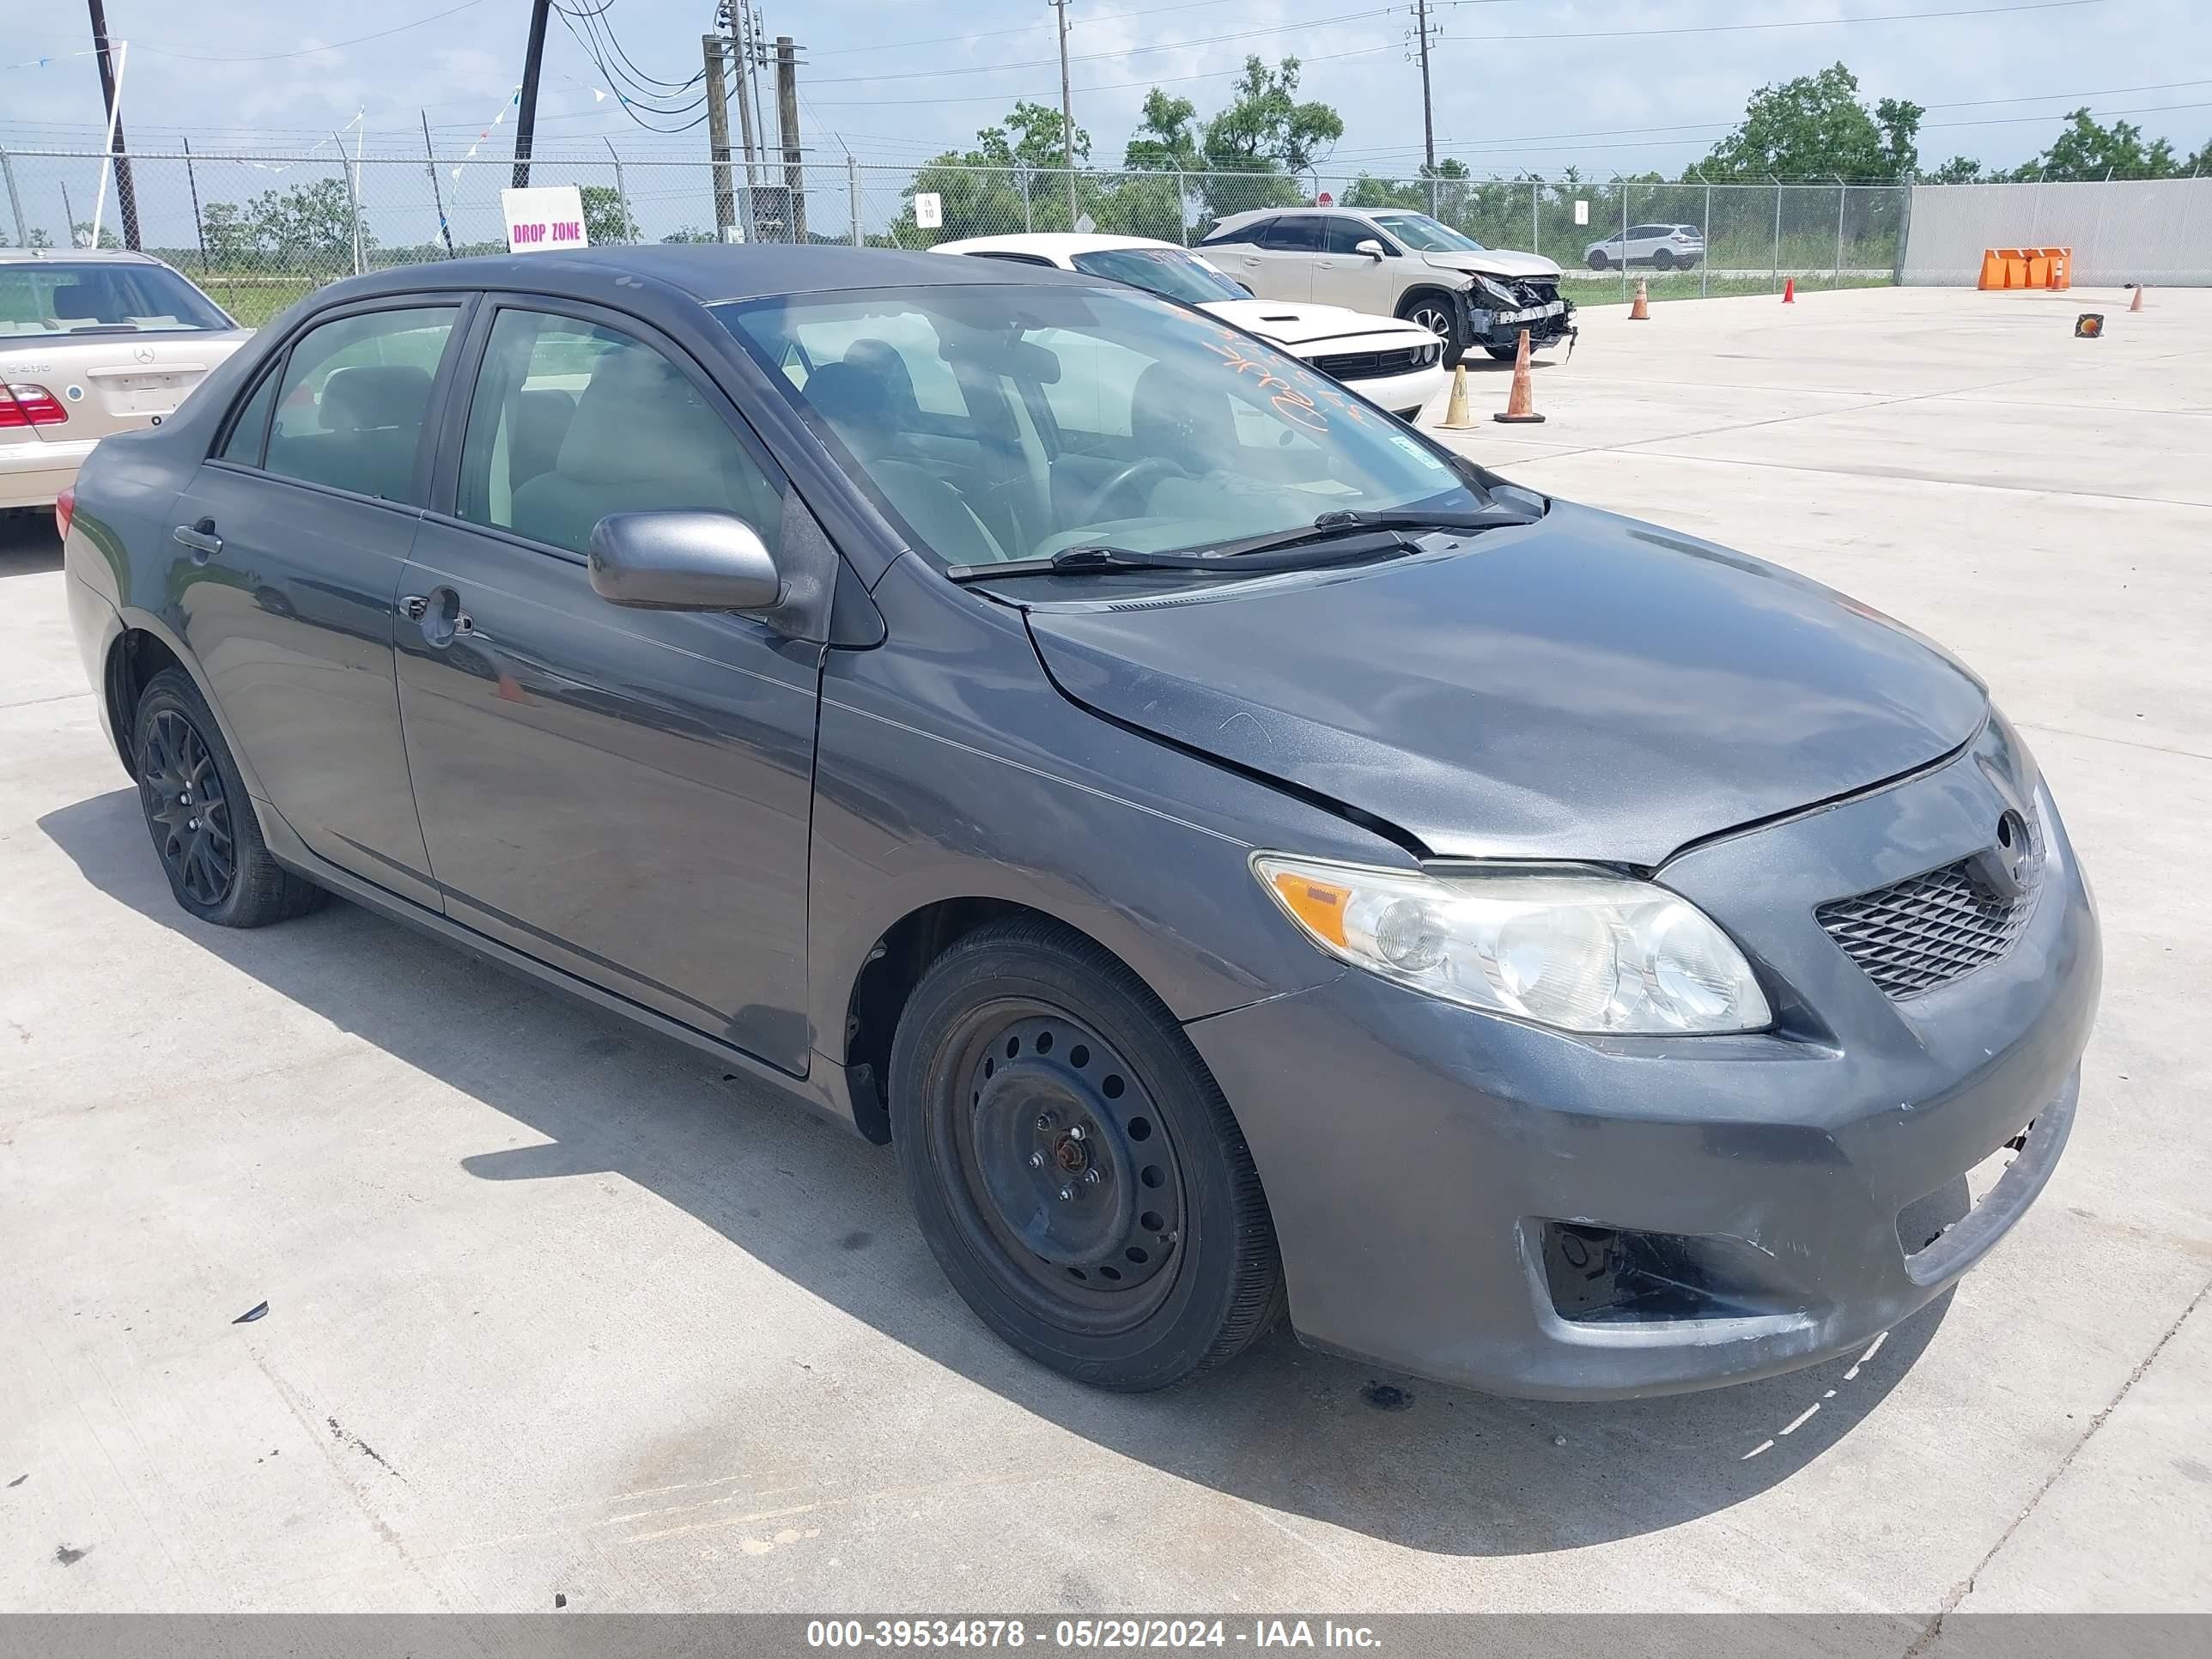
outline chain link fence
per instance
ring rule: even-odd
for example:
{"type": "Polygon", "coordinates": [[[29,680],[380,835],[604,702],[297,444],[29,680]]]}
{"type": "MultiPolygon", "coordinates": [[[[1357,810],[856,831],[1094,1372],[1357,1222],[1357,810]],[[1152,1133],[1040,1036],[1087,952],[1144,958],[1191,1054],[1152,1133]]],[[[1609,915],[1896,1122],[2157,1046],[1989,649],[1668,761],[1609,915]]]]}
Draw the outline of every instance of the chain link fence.
{"type": "MultiPolygon", "coordinates": [[[[531,182],[580,187],[590,240],[599,244],[722,240],[722,224],[742,240],[921,248],[962,237],[1086,228],[1194,245],[1231,212],[1314,205],[1423,210],[1486,245],[1554,258],[1581,300],[1626,299],[1640,276],[1657,298],[1764,291],[1794,277],[1801,286],[1895,282],[1901,269],[1909,191],[1902,186],[1793,183],[1735,185],[1225,173],[886,166],[810,152],[793,161],[623,157],[610,149],[605,155],[551,154],[532,161],[531,182]],[[1705,246],[1695,259],[1642,248],[1650,239],[1626,234],[1676,225],[1696,228],[1705,246]]],[[[0,151],[0,240],[60,247],[88,246],[96,212],[102,246],[121,246],[134,224],[139,246],[185,270],[241,319],[258,323],[314,287],[356,271],[506,250],[499,191],[512,181],[508,158],[342,154],[335,145],[291,155],[137,152],[102,185],[104,157],[87,151],[0,151]]]]}

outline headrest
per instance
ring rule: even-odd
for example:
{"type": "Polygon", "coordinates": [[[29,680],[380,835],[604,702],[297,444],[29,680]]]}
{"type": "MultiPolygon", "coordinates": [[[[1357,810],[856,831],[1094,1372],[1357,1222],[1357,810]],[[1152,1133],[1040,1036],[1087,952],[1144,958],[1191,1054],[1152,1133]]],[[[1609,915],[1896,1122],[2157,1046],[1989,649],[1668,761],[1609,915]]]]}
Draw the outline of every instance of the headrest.
{"type": "Polygon", "coordinates": [[[421,426],[430,395],[433,379],[428,370],[413,365],[358,365],[335,369],[325,380],[319,405],[319,423],[325,431],[347,432],[421,426]]]}
{"type": "Polygon", "coordinates": [[[602,354],[580,398],[559,452],[558,471],[565,477],[586,483],[624,483],[680,476],[720,477],[727,450],[733,446],[718,413],[707,405],[691,383],[656,352],[643,348],[619,347],[602,354]]]}
{"type": "Polygon", "coordinates": [[[805,398],[817,413],[840,428],[842,434],[887,435],[892,422],[888,388],[880,376],[848,362],[825,363],[808,376],[804,390],[805,398]]]}
{"type": "Polygon", "coordinates": [[[843,362],[873,375],[882,384],[890,413],[895,419],[918,415],[918,405],[910,370],[903,356],[886,341],[866,337],[850,343],[843,356],[843,362]]]}

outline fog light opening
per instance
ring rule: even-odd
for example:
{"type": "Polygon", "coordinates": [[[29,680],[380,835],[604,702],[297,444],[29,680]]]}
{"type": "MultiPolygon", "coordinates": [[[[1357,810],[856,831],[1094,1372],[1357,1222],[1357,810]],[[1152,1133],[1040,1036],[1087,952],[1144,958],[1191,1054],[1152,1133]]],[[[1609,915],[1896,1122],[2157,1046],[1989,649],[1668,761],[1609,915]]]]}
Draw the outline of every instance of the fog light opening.
{"type": "Polygon", "coordinates": [[[1541,1224],[1543,1265],[1549,1297],[1559,1318],[1578,1323],[1622,1323],[1757,1317],[1803,1311],[1803,1302],[1764,1269],[1772,1260],[1741,1240],[1722,1236],[1679,1235],[1611,1228],[1583,1222],[1547,1221],[1541,1224]]]}

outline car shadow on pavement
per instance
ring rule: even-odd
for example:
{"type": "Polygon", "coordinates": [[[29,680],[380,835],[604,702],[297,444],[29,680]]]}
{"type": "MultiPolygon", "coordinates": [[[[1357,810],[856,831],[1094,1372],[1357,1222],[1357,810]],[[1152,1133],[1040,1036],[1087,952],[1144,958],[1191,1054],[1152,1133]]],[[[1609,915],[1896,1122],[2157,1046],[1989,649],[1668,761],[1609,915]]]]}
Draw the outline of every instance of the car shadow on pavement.
{"type": "Polygon", "coordinates": [[[61,568],[63,550],[51,512],[45,509],[29,510],[0,510],[0,577],[40,573],[61,568]]]}
{"type": "Polygon", "coordinates": [[[1115,1396],[1068,1382],[1007,1350],[960,1306],[907,1215],[891,1156],[675,1042],[346,902],[277,928],[236,933],[203,925],[177,908],[152,856],[134,791],[124,787],[46,814],[39,825],[94,888],[332,1023],[544,1137],[550,1144],[484,1151],[461,1164],[487,1182],[622,1176],[686,1212],[772,1270],[943,1367],[1110,1451],[1273,1510],[1432,1553],[1485,1557],[1546,1553],[1661,1530],[1745,1501],[1818,1458],[1875,1409],[1911,1366],[1943,1320],[1949,1296],[1858,1354],[1779,1378],[1698,1394],[1631,1402],[1559,1404],[1503,1400],[1405,1377],[1304,1348],[1280,1328],[1234,1364],[1165,1395],[1115,1396]]]}

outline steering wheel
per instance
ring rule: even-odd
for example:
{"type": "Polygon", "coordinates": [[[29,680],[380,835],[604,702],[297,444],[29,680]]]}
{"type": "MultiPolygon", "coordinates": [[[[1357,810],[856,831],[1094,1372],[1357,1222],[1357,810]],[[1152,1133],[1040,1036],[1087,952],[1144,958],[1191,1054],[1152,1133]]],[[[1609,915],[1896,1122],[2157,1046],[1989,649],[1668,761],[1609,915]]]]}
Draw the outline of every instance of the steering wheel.
{"type": "Polygon", "coordinates": [[[1089,523],[1100,520],[1108,503],[1140,478],[1149,481],[1155,476],[1187,476],[1187,469],[1165,457],[1145,457],[1125,465],[1090,494],[1075,514],[1076,523],[1089,523]]]}

